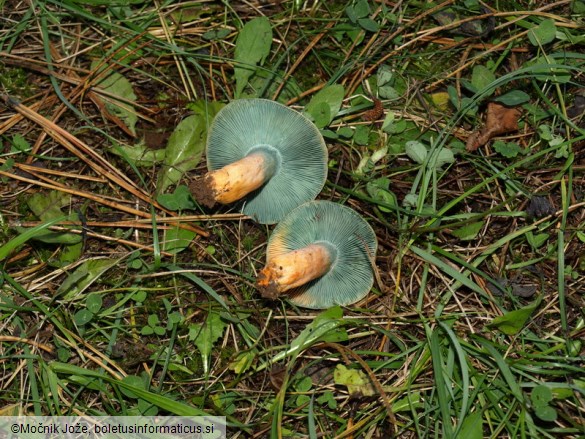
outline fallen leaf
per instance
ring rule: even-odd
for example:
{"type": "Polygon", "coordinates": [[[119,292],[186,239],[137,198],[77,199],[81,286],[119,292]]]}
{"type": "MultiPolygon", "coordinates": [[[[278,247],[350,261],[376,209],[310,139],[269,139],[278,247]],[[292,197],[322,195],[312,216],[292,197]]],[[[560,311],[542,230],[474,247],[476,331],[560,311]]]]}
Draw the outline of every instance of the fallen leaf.
{"type": "Polygon", "coordinates": [[[534,312],[540,304],[543,296],[541,295],[532,303],[524,307],[511,311],[507,312],[501,316],[495,317],[492,322],[486,325],[487,328],[500,330],[503,333],[507,335],[516,335],[521,331],[534,312]]]}
{"type": "Polygon", "coordinates": [[[518,108],[511,108],[494,102],[488,103],[486,121],[484,126],[480,131],[476,131],[470,135],[467,141],[466,148],[469,152],[474,151],[485,144],[494,137],[500,135],[518,131],[518,120],[522,111],[518,108]]]}
{"type": "Polygon", "coordinates": [[[352,396],[372,396],[376,394],[376,392],[370,380],[365,373],[357,369],[350,369],[342,364],[338,364],[334,371],[334,380],[337,385],[345,385],[348,389],[349,394],[352,396]]]}
{"type": "MultiPolygon", "coordinates": [[[[100,73],[101,77],[96,85],[102,94],[91,93],[92,100],[98,107],[104,116],[113,122],[129,135],[133,137],[137,137],[135,127],[138,120],[138,116],[133,106],[137,99],[131,83],[126,77],[114,70],[107,72],[103,69],[100,73]]],[[[91,68],[94,72],[99,68],[101,61],[96,60],[92,64],[91,68]]]]}

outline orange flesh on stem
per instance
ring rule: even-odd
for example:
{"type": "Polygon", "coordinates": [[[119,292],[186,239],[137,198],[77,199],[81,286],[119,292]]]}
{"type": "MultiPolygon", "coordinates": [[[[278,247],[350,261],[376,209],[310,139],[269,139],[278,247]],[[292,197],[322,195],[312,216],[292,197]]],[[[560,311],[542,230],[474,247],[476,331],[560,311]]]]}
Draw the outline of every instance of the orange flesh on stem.
{"type": "Polygon", "coordinates": [[[266,267],[262,269],[259,275],[257,284],[262,293],[265,297],[274,298],[280,293],[304,285],[310,281],[320,277],[329,271],[332,262],[332,258],[329,251],[325,246],[317,244],[312,244],[306,247],[273,257],[267,263],[266,267]]]}
{"type": "Polygon", "coordinates": [[[228,204],[238,200],[262,186],[272,175],[273,171],[273,167],[268,164],[267,155],[260,153],[253,153],[240,160],[230,164],[218,170],[209,172],[204,178],[205,182],[215,195],[215,201],[224,204],[228,204]]]}

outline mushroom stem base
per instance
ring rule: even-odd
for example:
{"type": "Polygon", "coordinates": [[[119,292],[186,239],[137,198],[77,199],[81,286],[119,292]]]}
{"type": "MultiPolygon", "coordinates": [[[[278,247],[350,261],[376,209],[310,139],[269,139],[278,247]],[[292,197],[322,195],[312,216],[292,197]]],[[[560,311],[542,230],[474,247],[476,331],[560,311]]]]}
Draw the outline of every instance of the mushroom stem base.
{"type": "Polygon", "coordinates": [[[199,203],[211,208],[217,203],[228,204],[238,200],[242,198],[246,195],[262,186],[274,173],[274,160],[268,155],[260,152],[256,152],[245,157],[220,169],[206,173],[203,177],[196,179],[191,185],[190,189],[196,199],[199,203]]]}
{"type": "Polygon", "coordinates": [[[258,277],[257,286],[263,297],[275,299],[282,293],[301,286],[311,281],[320,277],[329,271],[333,259],[328,248],[326,246],[318,244],[311,244],[309,246],[280,255],[270,259],[267,263],[266,267],[262,269],[258,277]]]}

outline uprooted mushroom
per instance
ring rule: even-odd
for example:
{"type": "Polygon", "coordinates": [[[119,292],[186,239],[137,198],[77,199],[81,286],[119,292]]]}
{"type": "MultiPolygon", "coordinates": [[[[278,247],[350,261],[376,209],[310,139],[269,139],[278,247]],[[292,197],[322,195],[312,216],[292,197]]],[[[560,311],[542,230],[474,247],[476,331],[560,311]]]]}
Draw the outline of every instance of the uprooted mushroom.
{"type": "Polygon", "coordinates": [[[358,301],[368,294],[373,284],[372,262],[377,250],[377,241],[375,233],[366,221],[351,208],[327,201],[312,201],[304,204],[290,212],[275,228],[269,240],[267,251],[267,263],[258,276],[257,286],[264,297],[274,299],[286,294],[294,305],[310,308],[326,308],[336,305],[348,305],[358,301]]]}
{"type": "Polygon", "coordinates": [[[279,103],[263,99],[244,99],[234,101],[223,108],[216,116],[210,130],[207,143],[207,161],[209,172],[202,177],[195,180],[190,189],[198,202],[208,207],[213,207],[215,203],[228,204],[245,198],[242,212],[267,225],[275,223],[291,210],[303,203],[314,199],[323,187],[327,174],[327,149],[323,138],[316,126],[303,115],[279,103]]]}

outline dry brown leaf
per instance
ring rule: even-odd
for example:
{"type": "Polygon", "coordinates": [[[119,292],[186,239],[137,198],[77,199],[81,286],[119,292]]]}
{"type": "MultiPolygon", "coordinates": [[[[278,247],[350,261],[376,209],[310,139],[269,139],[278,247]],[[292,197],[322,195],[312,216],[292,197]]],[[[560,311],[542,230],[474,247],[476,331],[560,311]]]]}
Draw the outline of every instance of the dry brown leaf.
{"type": "Polygon", "coordinates": [[[494,102],[490,102],[487,107],[487,113],[485,125],[480,131],[473,132],[468,138],[466,146],[467,151],[471,152],[486,144],[489,140],[496,136],[513,132],[518,131],[518,120],[522,111],[518,108],[511,108],[494,102]]]}

